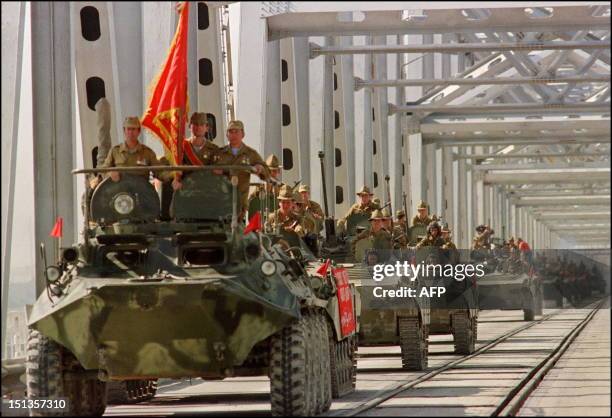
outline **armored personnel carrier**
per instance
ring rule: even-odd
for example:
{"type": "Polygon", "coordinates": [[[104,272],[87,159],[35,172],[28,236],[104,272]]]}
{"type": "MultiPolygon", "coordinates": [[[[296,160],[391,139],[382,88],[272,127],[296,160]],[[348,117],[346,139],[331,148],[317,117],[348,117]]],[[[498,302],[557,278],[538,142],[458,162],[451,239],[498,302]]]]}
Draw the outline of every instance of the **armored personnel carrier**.
{"type": "MultiPolygon", "coordinates": [[[[273,415],[316,415],[329,409],[332,397],[339,397],[354,390],[356,365],[354,358],[356,327],[355,294],[345,287],[341,293],[333,277],[313,274],[316,264],[307,265],[299,258],[290,255],[264,235],[251,232],[245,235],[238,221],[237,179],[213,174],[210,167],[160,167],[83,170],[75,173],[119,171],[122,179],[115,183],[108,177],[98,185],[86,207],[86,224],[83,242],[62,250],[60,262],[45,268],[47,288],[35,303],[29,321],[27,384],[29,397],[67,398],[69,407],[67,415],[99,416],[106,410],[107,392],[138,400],[154,395],[154,381],[159,378],[187,378],[220,379],[232,376],[268,375],[271,383],[270,401],[273,415]],[[172,221],[160,221],[160,203],[157,192],[145,176],[131,174],[163,169],[193,171],[184,177],[182,189],[174,193],[171,209],[172,221]],[[352,328],[340,321],[341,316],[354,320],[352,328]]],[[[214,166],[231,174],[239,170],[254,170],[247,166],[214,166]]]]}
{"type": "Polygon", "coordinates": [[[495,250],[473,250],[472,258],[483,265],[486,274],[478,279],[479,304],[480,309],[523,310],[525,321],[533,321],[535,315],[542,315],[543,301],[542,281],[535,271],[527,264],[520,260],[517,255],[505,255],[495,250]]]}

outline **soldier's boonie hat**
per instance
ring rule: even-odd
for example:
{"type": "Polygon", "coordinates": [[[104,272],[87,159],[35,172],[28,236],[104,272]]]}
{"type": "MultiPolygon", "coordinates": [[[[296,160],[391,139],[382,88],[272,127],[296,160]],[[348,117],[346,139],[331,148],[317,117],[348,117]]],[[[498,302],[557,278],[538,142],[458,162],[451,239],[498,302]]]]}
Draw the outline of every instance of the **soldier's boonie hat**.
{"type": "Polygon", "coordinates": [[[405,210],[399,210],[397,211],[396,212],[396,218],[398,218],[398,219],[406,216],[405,212],[403,211],[405,210]]]}
{"type": "Polygon", "coordinates": [[[383,210],[382,208],[382,213],[385,219],[391,219],[392,217],[392,216],[388,208],[384,208],[383,210]]]}
{"type": "Polygon", "coordinates": [[[310,193],[310,190],[308,185],[305,185],[303,184],[299,186],[298,192],[306,192],[310,193]]]}
{"type": "Polygon", "coordinates": [[[125,128],[141,128],[141,124],[139,118],[136,116],[129,116],[124,119],[123,126],[125,128]]]}
{"type": "Polygon", "coordinates": [[[190,122],[192,124],[199,125],[203,125],[208,124],[206,113],[202,112],[195,112],[191,115],[190,122]]]}
{"type": "Polygon", "coordinates": [[[281,200],[294,200],[294,196],[293,193],[290,188],[286,187],[284,187],[280,189],[278,199],[281,200]]]}
{"type": "Polygon", "coordinates": [[[302,197],[299,193],[300,192],[294,192],[293,195],[294,200],[299,204],[303,204],[304,202],[303,198],[302,197]]]}
{"type": "Polygon", "coordinates": [[[373,211],[369,219],[370,221],[378,219],[384,219],[385,217],[383,213],[380,209],[377,209],[373,211]]]}
{"type": "Polygon", "coordinates": [[[244,131],[244,125],[242,121],[238,120],[234,120],[230,121],[227,127],[227,130],[235,129],[239,129],[244,131]]]}
{"type": "Polygon", "coordinates": [[[363,186],[361,190],[355,194],[360,195],[364,195],[366,194],[372,196],[373,194],[367,186],[363,186]]]}
{"type": "Polygon", "coordinates": [[[267,166],[271,169],[279,169],[282,167],[280,167],[278,158],[273,154],[270,154],[267,158],[265,162],[267,166]]]}
{"type": "Polygon", "coordinates": [[[428,206],[426,202],[422,200],[421,200],[418,206],[417,207],[418,210],[427,209],[428,206]]]}

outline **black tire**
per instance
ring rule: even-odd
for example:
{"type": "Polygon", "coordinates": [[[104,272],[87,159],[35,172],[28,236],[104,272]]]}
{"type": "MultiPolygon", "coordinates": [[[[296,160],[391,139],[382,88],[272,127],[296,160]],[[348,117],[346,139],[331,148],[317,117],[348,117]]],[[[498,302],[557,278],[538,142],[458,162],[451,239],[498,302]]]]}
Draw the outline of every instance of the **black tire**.
{"type": "Polygon", "coordinates": [[[356,385],[357,360],[356,358],[357,342],[356,335],[347,337],[340,341],[337,341],[332,325],[328,323],[330,358],[331,390],[332,398],[337,399],[354,392],[356,385]]]}
{"type": "Polygon", "coordinates": [[[94,378],[87,378],[85,371],[72,353],[35,330],[30,330],[28,339],[26,365],[26,380],[28,399],[41,398],[66,398],[67,409],[62,411],[30,410],[30,416],[102,416],[106,408],[106,383],[94,378]]]}
{"type": "Polygon", "coordinates": [[[536,294],[535,305],[535,315],[543,315],[543,297],[542,292],[538,291],[536,294]]]}
{"type": "Polygon", "coordinates": [[[312,360],[312,356],[308,356],[308,351],[312,347],[307,338],[309,333],[306,328],[310,322],[307,315],[303,315],[301,319],[293,321],[289,326],[282,329],[271,338],[270,349],[270,393],[272,416],[307,416],[313,414],[312,403],[313,391],[312,386],[312,360]]]}
{"type": "Polygon", "coordinates": [[[524,321],[533,321],[535,317],[536,304],[534,296],[533,298],[532,296],[529,300],[527,308],[523,309],[524,315],[524,321]]]}
{"type": "Polygon", "coordinates": [[[477,335],[477,325],[476,318],[470,318],[468,312],[459,312],[452,315],[452,331],[454,339],[454,345],[455,353],[464,355],[471,354],[475,351],[475,347],[477,335]]]}
{"type": "Polygon", "coordinates": [[[140,380],[116,381],[107,381],[107,404],[128,404],[140,402],[152,399],[155,395],[157,390],[157,379],[144,379],[140,380]]]}
{"type": "Polygon", "coordinates": [[[319,365],[321,372],[321,392],[320,407],[316,414],[322,413],[330,409],[332,401],[331,376],[330,370],[331,368],[330,352],[329,347],[329,336],[328,321],[324,313],[317,315],[318,323],[319,339],[321,358],[319,365]]]}
{"type": "Polygon", "coordinates": [[[399,317],[398,323],[402,361],[402,365],[403,369],[420,371],[426,369],[428,365],[428,341],[425,330],[421,323],[417,317],[399,317]]]}

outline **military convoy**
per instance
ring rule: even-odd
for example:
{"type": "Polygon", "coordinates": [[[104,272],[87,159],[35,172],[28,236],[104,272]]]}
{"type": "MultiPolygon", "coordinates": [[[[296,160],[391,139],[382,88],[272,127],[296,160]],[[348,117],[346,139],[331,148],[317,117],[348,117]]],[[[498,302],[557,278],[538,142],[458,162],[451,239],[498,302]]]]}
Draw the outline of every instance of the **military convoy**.
{"type": "MultiPolygon", "coordinates": [[[[96,188],[87,206],[84,240],[77,245],[62,249],[60,262],[46,267],[47,288],[34,305],[29,322],[27,385],[29,397],[67,397],[69,408],[68,415],[98,416],[104,412],[109,394],[111,401],[140,400],[154,396],[156,379],[195,377],[218,379],[233,376],[268,375],[271,383],[270,396],[273,415],[316,415],[329,409],[332,399],[354,391],[356,364],[355,358],[356,328],[348,329],[341,324],[338,286],[331,275],[315,275],[316,262],[307,262],[298,247],[288,251],[264,234],[244,233],[238,221],[237,181],[212,174],[208,167],[193,167],[183,180],[183,188],[174,193],[171,209],[172,221],[159,221],[160,201],[154,188],[144,176],[132,176],[128,173],[159,167],[112,168],[121,173],[121,181],[104,180],[96,188]]],[[[341,292],[350,302],[341,315],[356,318],[358,305],[353,288],[347,287],[341,292]]],[[[253,168],[242,166],[222,167],[233,171],[253,168]]]]}

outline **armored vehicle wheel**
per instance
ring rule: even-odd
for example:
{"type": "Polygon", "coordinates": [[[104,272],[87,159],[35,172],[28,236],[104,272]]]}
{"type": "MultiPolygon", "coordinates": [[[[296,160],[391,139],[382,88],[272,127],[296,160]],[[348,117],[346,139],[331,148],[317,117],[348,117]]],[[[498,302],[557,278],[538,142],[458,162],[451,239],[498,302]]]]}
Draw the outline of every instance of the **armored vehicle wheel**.
{"type": "Polygon", "coordinates": [[[536,293],[535,300],[535,315],[542,315],[543,313],[543,295],[542,293],[539,289],[536,293]]]}
{"type": "Polygon", "coordinates": [[[457,312],[452,317],[452,331],[454,339],[454,343],[455,353],[460,354],[470,354],[474,352],[477,335],[477,322],[475,317],[470,318],[467,312],[457,312]]]}
{"type": "Polygon", "coordinates": [[[328,346],[322,342],[328,340],[327,331],[323,328],[324,323],[320,313],[312,311],[306,311],[301,319],[284,328],[272,337],[270,349],[270,370],[272,414],[276,416],[310,416],[327,410],[332,403],[327,400],[331,397],[330,390],[331,383],[326,385],[329,367],[328,346]]]}
{"type": "Polygon", "coordinates": [[[105,383],[87,375],[77,359],[66,349],[34,330],[30,330],[27,347],[26,372],[27,395],[30,399],[41,398],[66,398],[67,410],[61,411],[31,410],[31,416],[56,416],[60,415],[73,416],[102,416],[106,408],[106,387],[105,383]]]}
{"type": "Polygon", "coordinates": [[[151,399],[155,396],[157,388],[157,380],[153,379],[146,379],[142,380],[114,381],[107,382],[107,404],[122,404],[139,402],[151,399]]]}
{"type": "Polygon", "coordinates": [[[326,318],[323,314],[320,314],[315,317],[318,321],[317,329],[319,336],[319,343],[322,349],[321,352],[321,360],[318,364],[321,371],[321,396],[319,404],[319,408],[315,413],[321,413],[327,411],[331,406],[332,400],[331,379],[331,375],[330,371],[331,363],[329,349],[329,335],[328,322],[326,318]]]}
{"type": "Polygon", "coordinates": [[[356,336],[352,336],[337,342],[330,324],[328,324],[330,359],[331,382],[332,396],[335,399],[339,398],[354,391],[356,386],[356,379],[357,361],[356,357],[357,343],[356,336]]]}
{"type": "Polygon", "coordinates": [[[524,320],[527,321],[533,321],[535,317],[536,303],[535,299],[533,296],[528,299],[528,307],[524,309],[523,308],[524,316],[524,320]]]}
{"type": "Polygon", "coordinates": [[[402,361],[402,367],[407,370],[423,370],[427,368],[428,362],[428,340],[425,329],[417,317],[399,317],[398,323],[402,361]]]}

